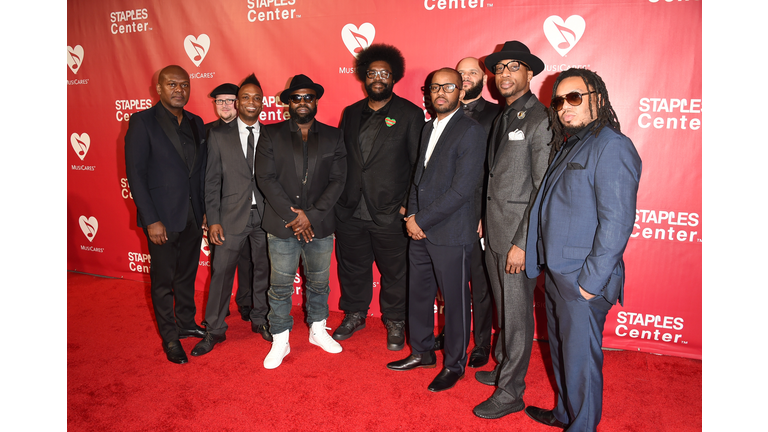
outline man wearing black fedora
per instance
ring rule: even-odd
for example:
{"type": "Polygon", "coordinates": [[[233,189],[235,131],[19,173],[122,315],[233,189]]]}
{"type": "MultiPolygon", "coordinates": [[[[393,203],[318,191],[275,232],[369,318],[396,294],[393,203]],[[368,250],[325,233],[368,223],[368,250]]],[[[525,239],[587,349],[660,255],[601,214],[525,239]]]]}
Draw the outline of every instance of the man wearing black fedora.
{"type": "Polygon", "coordinates": [[[289,105],[290,119],[263,127],[258,141],[255,168],[258,186],[267,202],[261,227],[266,231],[271,266],[270,287],[268,293],[270,309],[268,318],[273,339],[272,347],[264,362],[265,369],[276,369],[290,351],[289,333],[293,325],[291,313],[294,278],[301,258],[305,277],[307,322],[310,326],[309,342],[330,353],[339,353],[343,348],[327,333],[326,320],[329,315],[328,303],[330,266],[334,243],[335,218],[334,207],[344,188],[347,171],[345,146],[341,130],[321,123],[315,119],[318,103],[324,92],[323,87],[304,75],[296,75],[280,96],[281,102],[289,105]]]}
{"type": "Polygon", "coordinates": [[[524,274],[525,249],[530,209],[548,165],[549,143],[552,135],[548,128],[548,115],[545,107],[530,90],[530,81],[545,68],[544,63],[519,41],[507,41],[500,51],[488,55],[485,60],[486,68],[494,73],[496,86],[500,94],[505,98],[506,106],[494,122],[489,138],[487,155],[488,169],[484,231],[486,250],[486,262],[499,321],[500,333],[494,352],[498,363],[494,370],[476,372],[476,379],[481,383],[497,387],[492,396],[474,408],[474,414],[482,418],[498,418],[524,409],[525,378],[529,364],[534,330],[533,307],[533,295],[537,278],[530,279],[524,274]]]}

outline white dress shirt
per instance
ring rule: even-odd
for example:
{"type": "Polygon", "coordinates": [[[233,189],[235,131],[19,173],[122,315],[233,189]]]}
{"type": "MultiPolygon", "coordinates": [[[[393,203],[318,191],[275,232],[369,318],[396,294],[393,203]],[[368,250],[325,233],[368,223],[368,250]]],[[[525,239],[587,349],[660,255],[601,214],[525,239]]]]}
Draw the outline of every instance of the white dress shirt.
{"type": "Polygon", "coordinates": [[[455,113],[459,110],[458,105],[456,109],[441,120],[436,117],[433,123],[433,130],[430,136],[424,162],[424,167],[426,167],[428,162],[435,147],[445,127],[455,113]]]}
{"type": "MultiPolygon", "coordinates": [[[[247,158],[247,143],[249,134],[248,125],[241,120],[239,115],[236,120],[238,125],[238,129],[241,143],[242,151],[243,149],[244,158],[247,158]]],[[[258,121],[253,125],[254,143],[254,158],[256,153],[256,147],[258,142],[260,131],[260,124],[258,121]]],[[[255,194],[253,194],[252,199],[252,204],[256,204],[255,194]]],[[[255,165],[254,161],[250,161],[255,165]]]]}

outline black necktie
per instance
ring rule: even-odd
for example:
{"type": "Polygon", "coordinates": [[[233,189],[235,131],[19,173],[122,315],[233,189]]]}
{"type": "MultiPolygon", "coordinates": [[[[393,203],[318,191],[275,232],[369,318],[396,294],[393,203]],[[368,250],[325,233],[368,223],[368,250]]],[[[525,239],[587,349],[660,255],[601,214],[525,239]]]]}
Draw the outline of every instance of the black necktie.
{"type": "Polygon", "coordinates": [[[247,140],[247,156],[246,156],[249,169],[252,175],[253,174],[254,166],[253,167],[254,161],[254,154],[255,146],[254,139],[253,126],[247,126],[246,128],[250,131],[247,140]]]}
{"type": "Polygon", "coordinates": [[[500,120],[500,128],[498,129],[498,133],[495,144],[494,153],[497,153],[500,146],[502,142],[504,142],[507,138],[506,130],[509,123],[509,117],[513,109],[506,109],[500,120]]]}

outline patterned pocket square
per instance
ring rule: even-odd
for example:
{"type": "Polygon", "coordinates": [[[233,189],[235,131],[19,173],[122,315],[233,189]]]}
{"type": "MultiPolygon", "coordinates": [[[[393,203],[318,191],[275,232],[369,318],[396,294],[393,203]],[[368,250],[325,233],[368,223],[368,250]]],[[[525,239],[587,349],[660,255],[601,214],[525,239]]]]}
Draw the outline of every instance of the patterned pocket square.
{"type": "Polygon", "coordinates": [[[508,136],[508,140],[512,141],[519,140],[524,140],[525,138],[524,133],[518,129],[516,129],[516,130],[509,133],[508,136]]]}
{"type": "Polygon", "coordinates": [[[576,170],[582,170],[586,168],[578,163],[573,162],[569,162],[568,164],[567,162],[567,169],[576,170]]]}

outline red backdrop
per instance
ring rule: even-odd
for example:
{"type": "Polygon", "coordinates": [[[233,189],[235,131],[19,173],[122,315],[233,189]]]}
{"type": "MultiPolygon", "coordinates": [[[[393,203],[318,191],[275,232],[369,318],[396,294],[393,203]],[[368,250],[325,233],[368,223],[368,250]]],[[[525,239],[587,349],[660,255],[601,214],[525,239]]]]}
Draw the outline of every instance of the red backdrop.
{"type": "MultiPolygon", "coordinates": [[[[424,107],[421,88],[428,73],[443,66],[453,67],[465,56],[484,57],[509,40],[521,40],[546,63],[545,71],[533,79],[532,90],[547,105],[556,74],[571,67],[584,67],[597,71],[605,81],[624,133],[634,141],[643,161],[635,229],[625,255],[627,270],[625,306],[613,308],[606,323],[604,346],[661,353],[700,359],[702,351],[702,157],[701,2],[694,0],[578,0],[541,2],[537,0],[337,0],[331,3],[308,0],[167,1],[151,0],[69,0],[67,40],[67,194],[67,269],[148,282],[149,259],[145,236],[136,226],[136,214],[125,172],[123,147],[129,116],[158,102],[155,87],[158,71],[168,64],[178,64],[190,72],[191,96],[187,109],[209,122],[216,118],[209,92],[222,82],[236,83],[254,71],[268,95],[261,118],[264,123],[282,121],[282,108],[275,98],[294,74],[304,73],[326,88],[317,117],[326,124],[337,125],[343,108],[365,96],[352,70],[354,49],[376,42],[397,45],[406,59],[406,75],[395,87],[396,93],[424,107]]],[[[207,289],[210,272],[207,244],[202,241],[197,289],[207,289]]],[[[543,322],[543,294],[536,301],[537,337],[546,337],[543,322]]],[[[339,288],[334,270],[331,283],[331,309],[338,310],[339,288]]],[[[297,275],[295,303],[301,303],[300,279],[297,275]]],[[[380,315],[375,300],[370,313],[380,315]]],[[[495,95],[485,90],[486,99],[495,95]]]]}

